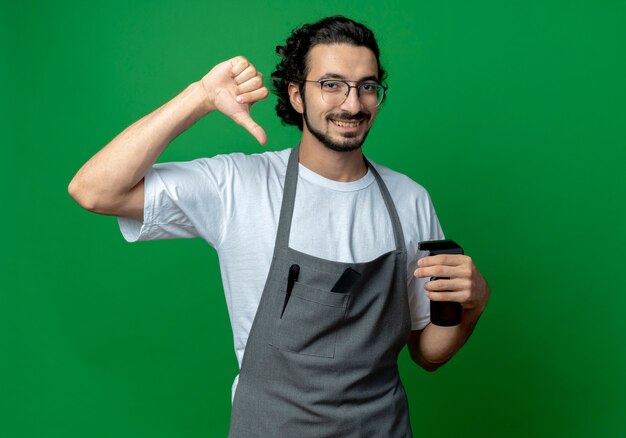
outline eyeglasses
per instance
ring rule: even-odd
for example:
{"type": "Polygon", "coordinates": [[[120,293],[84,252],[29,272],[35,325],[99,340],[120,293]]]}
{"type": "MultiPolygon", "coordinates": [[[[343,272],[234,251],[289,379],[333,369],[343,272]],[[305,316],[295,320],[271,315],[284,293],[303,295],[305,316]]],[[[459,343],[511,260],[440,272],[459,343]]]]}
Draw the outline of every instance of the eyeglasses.
{"type": "Polygon", "coordinates": [[[374,108],[378,107],[384,98],[385,93],[388,88],[386,84],[370,81],[363,82],[357,85],[350,85],[347,80],[332,79],[328,80],[320,80],[316,81],[310,80],[304,80],[304,82],[318,83],[320,85],[322,101],[330,105],[340,105],[345,102],[352,88],[355,88],[358,96],[363,107],[370,108],[374,108]]]}

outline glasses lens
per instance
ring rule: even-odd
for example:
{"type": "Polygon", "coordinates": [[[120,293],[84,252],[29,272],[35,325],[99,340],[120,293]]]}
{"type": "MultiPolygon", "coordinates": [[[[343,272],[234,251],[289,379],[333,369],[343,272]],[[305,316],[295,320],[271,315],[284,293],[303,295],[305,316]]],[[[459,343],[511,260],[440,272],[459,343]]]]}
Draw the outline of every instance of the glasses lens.
{"type": "Polygon", "coordinates": [[[348,92],[348,84],[341,81],[337,81],[327,80],[325,81],[321,81],[320,83],[322,95],[322,99],[328,104],[335,105],[340,105],[346,100],[348,92]]]}
{"type": "Polygon", "coordinates": [[[373,82],[367,82],[359,85],[359,93],[362,104],[366,107],[370,108],[378,106],[382,100],[384,93],[384,88],[380,84],[373,82]]]}
{"type": "MultiPolygon", "coordinates": [[[[320,81],[321,92],[323,101],[331,105],[341,105],[347,98],[352,87],[345,82],[337,80],[320,81]]],[[[376,107],[383,101],[385,90],[382,85],[375,82],[365,82],[358,85],[358,94],[363,107],[372,108],[376,107]]]]}

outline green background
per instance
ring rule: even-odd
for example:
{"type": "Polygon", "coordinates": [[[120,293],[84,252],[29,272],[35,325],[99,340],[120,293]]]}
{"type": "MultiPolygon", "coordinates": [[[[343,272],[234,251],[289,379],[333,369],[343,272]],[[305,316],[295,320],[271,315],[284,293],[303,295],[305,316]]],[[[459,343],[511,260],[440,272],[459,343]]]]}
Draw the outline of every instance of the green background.
{"type": "MultiPolygon", "coordinates": [[[[624,312],[626,111],[626,4],[622,1],[405,1],[386,4],[372,1],[298,2],[122,1],[101,2],[3,2],[0,8],[1,178],[2,190],[0,288],[0,437],[221,437],[227,435],[231,384],[237,368],[215,252],[200,239],[126,244],[113,218],[93,215],[82,210],[67,196],[67,185],[78,168],[121,130],[178,93],[220,61],[242,53],[268,76],[277,61],[273,49],[298,25],[338,12],[363,21],[377,32],[391,92],[364,149],[371,159],[409,175],[429,190],[447,236],[456,239],[474,259],[492,287],[492,299],[471,340],[453,360],[433,375],[420,370],[403,353],[401,367],[417,437],[626,436],[626,398],[624,312]]],[[[185,160],[235,151],[258,152],[263,150],[248,134],[219,114],[201,121],[172,143],[160,161],[185,160]]],[[[274,97],[253,107],[253,116],[267,130],[270,150],[296,145],[298,129],[281,127],[273,111],[274,97]]]]}

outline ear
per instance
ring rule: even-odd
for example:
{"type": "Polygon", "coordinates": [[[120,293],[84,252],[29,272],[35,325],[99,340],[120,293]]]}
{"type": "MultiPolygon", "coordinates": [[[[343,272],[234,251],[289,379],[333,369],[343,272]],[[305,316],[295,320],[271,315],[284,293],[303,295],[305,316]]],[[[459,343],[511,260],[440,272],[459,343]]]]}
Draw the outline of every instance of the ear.
{"type": "Polygon", "coordinates": [[[300,88],[298,84],[293,83],[289,83],[288,87],[288,91],[290,102],[292,106],[298,113],[303,114],[304,110],[302,96],[300,92],[300,88]]]}

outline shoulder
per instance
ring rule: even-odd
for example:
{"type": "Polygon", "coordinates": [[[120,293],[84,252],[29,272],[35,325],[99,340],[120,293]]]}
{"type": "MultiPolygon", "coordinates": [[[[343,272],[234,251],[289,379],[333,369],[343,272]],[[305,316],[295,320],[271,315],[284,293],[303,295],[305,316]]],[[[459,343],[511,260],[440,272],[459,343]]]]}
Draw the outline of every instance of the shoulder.
{"type": "Polygon", "coordinates": [[[255,180],[259,178],[265,178],[284,174],[286,170],[289,155],[291,148],[279,151],[271,151],[254,154],[250,154],[236,153],[220,155],[210,158],[200,159],[198,164],[210,170],[224,172],[227,176],[236,177],[243,177],[247,179],[255,180]]]}
{"type": "Polygon", "coordinates": [[[204,158],[197,160],[202,163],[210,165],[214,163],[224,165],[242,168],[248,168],[265,167],[269,166],[274,167],[286,167],[291,148],[278,151],[269,151],[261,153],[250,154],[238,153],[223,154],[208,158],[204,158]]]}
{"type": "MultiPolygon", "coordinates": [[[[179,163],[200,168],[211,169],[215,168],[248,170],[252,170],[260,168],[275,168],[279,169],[286,166],[291,148],[278,151],[269,151],[261,153],[250,154],[240,153],[221,154],[208,158],[201,158],[185,163],[179,163]]],[[[170,165],[174,163],[165,163],[165,165],[170,165]]]]}
{"type": "Polygon", "coordinates": [[[258,180],[284,175],[287,165],[290,149],[276,151],[253,154],[235,153],[218,155],[208,158],[201,158],[186,162],[171,162],[154,164],[153,170],[163,178],[179,180],[211,181],[218,184],[240,178],[254,182],[258,180]]]}
{"type": "Polygon", "coordinates": [[[406,175],[374,162],[371,162],[380,175],[392,196],[395,202],[402,204],[409,201],[429,201],[429,195],[426,189],[421,185],[406,175]]]}
{"type": "Polygon", "coordinates": [[[444,238],[440,225],[428,191],[420,184],[403,174],[376,163],[372,163],[381,176],[390,193],[400,219],[405,235],[406,244],[411,254],[418,254],[418,243],[423,240],[431,240],[444,238]]]}

